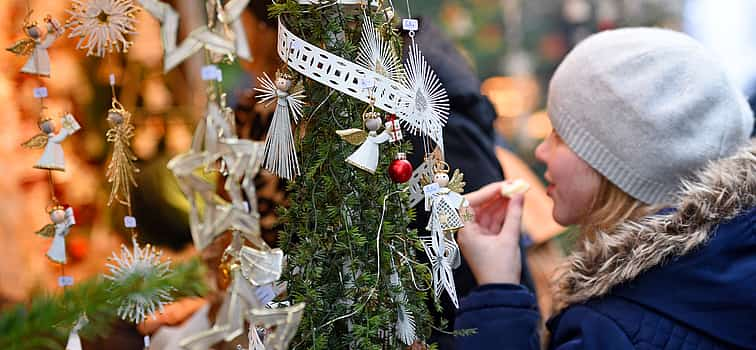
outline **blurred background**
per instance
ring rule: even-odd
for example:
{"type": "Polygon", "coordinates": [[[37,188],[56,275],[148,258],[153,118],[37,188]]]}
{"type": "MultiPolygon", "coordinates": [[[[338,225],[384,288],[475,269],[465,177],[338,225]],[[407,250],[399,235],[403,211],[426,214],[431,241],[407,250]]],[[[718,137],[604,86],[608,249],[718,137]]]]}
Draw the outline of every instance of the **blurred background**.
{"type": "MultiPolygon", "coordinates": [[[[165,165],[171,157],[188,149],[194,125],[204,112],[204,83],[199,79],[200,54],[167,74],[162,73],[162,48],[158,22],[141,10],[133,46],[127,54],[110,54],[103,59],[90,57],[75,49],[76,39],[60,38],[49,48],[53,75],[47,80],[19,73],[26,59],[3,50],[0,62],[0,164],[3,174],[0,178],[0,305],[24,300],[33,290],[55,290],[61,268],[44,257],[51,240],[33,234],[50,221],[45,209],[50,198],[46,172],[32,168],[42,151],[21,149],[20,144],[38,132],[39,101],[32,97],[32,89],[44,83],[50,93],[46,102],[53,114],[70,111],[84,128],[63,143],[68,171],[55,174],[56,192],[61,201],[75,207],[77,222],[67,240],[69,261],[65,273],[79,280],[104,270],[105,257],[127,238],[122,228],[120,208],[105,206],[110,189],[104,176],[110,149],[104,138],[108,126],[105,117],[110,104],[109,73],[116,74],[118,100],[133,114],[136,133],[133,143],[140,170],[134,208],[143,240],[154,242],[178,260],[194,254],[185,214],[188,206],[165,165]]],[[[580,40],[597,31],[627,26],[652,25],[687,31],[715,49],[730,67],[735,80],[752,96],[756,66],[755,1],[611,0],[429,0],[409,1],[412,16],[432,19],[453,39],[483,82],[481,89],[495,107],[498,116],[495,123],[500,148],[521,159],[539,177],[542,171],[531,155],[535,145],[551,131],[545,108],[548,79],[564,55],[580,40]]],[[[27,0],[2,0],[0,6],[0,43],[7,48],[21,37],[27,0]]],[[[224,66],[224,88],[229,94],[229,102],[234,106],[254,79],[237,64],[224,66]]],[[[180,36],[202,22],[204,5],[198,0],[176,0],[171,3],[181,14],[180,36]]],[[[49,14],[64,23],[69,1],[29,0],[37,19],[49,14]]],[[[398,13],[407,16],[406,1],[394,1],[398,13]]],[[[540,241],[547,240],[563,230],[551,229],[540,241]]]]}

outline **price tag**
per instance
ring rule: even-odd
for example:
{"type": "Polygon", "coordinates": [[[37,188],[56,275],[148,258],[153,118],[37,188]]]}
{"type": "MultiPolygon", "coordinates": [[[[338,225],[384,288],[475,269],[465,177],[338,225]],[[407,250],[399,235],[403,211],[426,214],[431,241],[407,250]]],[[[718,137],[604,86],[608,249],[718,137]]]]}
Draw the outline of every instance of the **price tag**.
{"type": "Polygon", "coordinates": [[[144,335],[144,344],[145,348],[149,348],[150,346],[150,338],[147,334],[145,337],[144,335]]]}
{"type": "Polygon", "coordinates": [[[359,79],[358,82],[359,87],[362,89],[369,89],[374,87],[375,86],[375,82],[374,79],[359,79]]]}
{"type": "Polygon", "coordinates": [[[124,219],[124,223],[126,228],[136,228],[137,225],[136,218],[131,216],[125,216],[124,219]]]}
{"type": "Polygon", "coordinates": [[[58,279],[58,283],[60,287],[72,286],[74,283],[73,277],[71,276],[60,276],[58,279]]]}
{"type": "Polygon", "coordinates": [[[440,191],[440,187],[439,184],[434,182],[434,183],[427,185],[423,187],[423,190],[426,196],[430,196],[440,191]]]}
{"type": "Polygon", "coordinates": [[[48,92],[46,87],[38,87],[33,89],[33,93],[35,98],[44,98],[48,97],[48,92]]]}
{"type": "Polygon", "coordinates": [[[214,65],[207,65],[202,67],[201,72],[201,76],[202,80],[208,81],[211,80],[220,80],[221,78],[220,70],[214,65]]]}
{"type": "Polygon", "coordinates": [[[273,300],[277,296],[274,290],[270,284],[261,286],[256,289],[255,293],[258,300],[262,305],[267,304],[273,300]]]}
{"type": "Polygon", "coordinates": [[[413,19],[409,18],[411,19],[403,19],[402,22],[403,29],[409,31],[417,31],[419,28],[418,20],[417,19],[413,19]]]}
{"type": "Polygon", "coordinates": [[[111,86],[114,86],[115,84],[115,76],[112,72],[109,76],[109,82],[111,86]]]}

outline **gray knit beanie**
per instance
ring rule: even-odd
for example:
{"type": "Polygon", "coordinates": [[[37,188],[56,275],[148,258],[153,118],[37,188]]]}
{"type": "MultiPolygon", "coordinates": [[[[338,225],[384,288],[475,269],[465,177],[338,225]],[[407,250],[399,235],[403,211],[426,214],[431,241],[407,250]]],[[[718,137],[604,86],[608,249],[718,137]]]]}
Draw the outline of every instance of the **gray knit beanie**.
{"type": "Polygon", "coordinates": [[[668,30],[647,28],[627,28],[599,33],[586,39],[571,51],[557,69],[550,83],[548,103],[548,112],[554,129],[575,153],[626,193],[648,204],[671,204],[682,180],[710,161],[730,155],[747,142],[753,126],[753,117],[744,97],[727,78],[722,67],[699,43],[681,33],[668,30]]]}

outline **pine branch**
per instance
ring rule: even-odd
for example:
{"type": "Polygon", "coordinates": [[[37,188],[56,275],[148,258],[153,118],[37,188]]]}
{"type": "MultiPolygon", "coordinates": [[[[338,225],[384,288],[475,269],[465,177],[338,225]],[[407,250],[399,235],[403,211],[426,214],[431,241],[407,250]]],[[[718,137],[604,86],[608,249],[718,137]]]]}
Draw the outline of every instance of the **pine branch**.
{"type": "Polygon", "coordinates": [[[130,294],[160,288],[169,288],[175,291],[173,298],[201,295],[206,291],[202,266],[199,260],[195,259],[175,266],[165,279],[152,278],[128,280],[121,284],[116,284],[99,276],[66,288],[65,292],[57,294],[41,294],[33,297],[29,305],[19,304],[6,309],[0,316],[0,349],[12,350],[35,349],[63,349],[70,330],[81,314],[86,314],[89,322],[80,335],[85,338],[106,333],[111,323],[117,319],[118,302],[130,294]]]}

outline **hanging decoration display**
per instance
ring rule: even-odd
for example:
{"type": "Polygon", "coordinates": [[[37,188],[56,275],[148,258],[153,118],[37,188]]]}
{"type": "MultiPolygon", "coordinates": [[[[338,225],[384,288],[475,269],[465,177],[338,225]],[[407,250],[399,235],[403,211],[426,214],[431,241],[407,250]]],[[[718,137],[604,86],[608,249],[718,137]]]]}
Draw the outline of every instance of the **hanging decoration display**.
{"type": "Polygon", "coordinates": [[[18,55],[25,56],[30,56],[26,63],[20,71],[24,73],[46,77],[50,77],[51,71],[49,54],[47,50],[55,41],[59,37],[64,34],[64,29],[57,20],[49,16],[45,17],[46,32],[43,33],[38,24],[30,19],[31,11],[29,11],[24,22],[24,32],[27,37],[18,41],[12,46],[6,49],[18,55]]]}
{"type": "Polygon", "coordinates": [[[237,56],[249,60],[251,56],[247,43],[246,34],[240,22],[240,15],[250,0],[229,0],[223,7],[215,0],[209,0],[207,7],[209,11],[210,19],[206,24],[194,29],[190,33],[181,43],[177,45],[179,20],[179,14],[167,3],[157,0],[136,0],[143,8],[161,23],[161,35],[164,53],[164,72],[168,72],[195,53],[204,49],[218,56],[232,58],[237,56]]]}
{"type": "Polygon", "coordinates": [[[86,50],[87,57],[91,55],[102,57],[107,53],[120,52],[127,52],[132,43],[127,36],[136,34],[136,14],[139,9],[133,0],[73,0],[72,8],[66,12],[71,15],[67,23],[71,28],[68,38],[79,38],[76,48],[86,50]]]}
{"type": "Polygon", "coordinates": [[[282,178],[291,179],[300,174],[291,126],[291,118],[296,124],[302,116],[302,112],[304,93],[301,89],[291,91],[294,80],[293,75],[285,68],[277,70],[275,83],[267,74],[257,79],[261,86],[254,89],[261,93],[259,103],[268,103],[276,102],[276,108],[266,137],[264,167],[282,178]]]}

